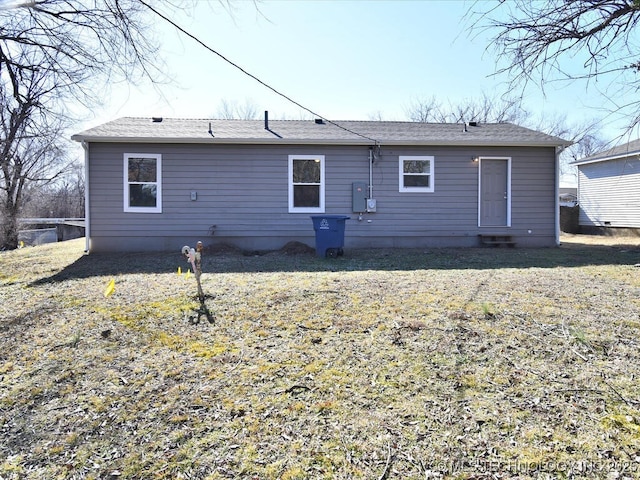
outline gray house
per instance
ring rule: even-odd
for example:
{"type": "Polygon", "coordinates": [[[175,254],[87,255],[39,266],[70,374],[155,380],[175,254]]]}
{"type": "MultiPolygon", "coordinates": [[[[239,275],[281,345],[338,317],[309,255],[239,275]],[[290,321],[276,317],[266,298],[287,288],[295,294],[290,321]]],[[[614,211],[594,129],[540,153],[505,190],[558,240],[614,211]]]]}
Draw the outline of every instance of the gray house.
{"type": "Polygon", "coordinates": [[[608,229],[613,228],[640,228],[640,140],[636,140],[607,150],[572,163],[578,167],[578,194],[580,209],[579,224],[583,231],[608,229]]]}
{"type": "Polygon", "coordinates": [[[178,250],[184,244],[226,242],[251,250],[277,249],[294,240],[313,246],[316,240],[311,215],[346,214],[345,248],[386,247],[476,246],[493,242],[531,246],[554,246],[559,243],[558,212],[558,154],[567,141],[511,124],[432,124],[405,122],[293,120],[270,121],[266,112],[264,120],[213,120],[153,118],[121,118],[72,136],[84,146],[86,159],[87,250],[94,251],[178,250]]]}

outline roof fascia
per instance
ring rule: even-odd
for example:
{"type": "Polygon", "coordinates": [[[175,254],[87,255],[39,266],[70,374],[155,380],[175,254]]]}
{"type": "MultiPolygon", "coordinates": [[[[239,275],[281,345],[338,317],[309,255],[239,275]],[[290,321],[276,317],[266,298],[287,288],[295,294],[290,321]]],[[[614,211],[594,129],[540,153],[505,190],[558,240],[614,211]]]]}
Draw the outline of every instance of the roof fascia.
{"type": "MultiPolygon", "coordinates": [[[[210,138],[161,137],[156,138],[148,137],[109,137],[74,135],[70,138],[75,141],[93,143],[145,143],[168,144],[219,144],[230,145],[235,144],[252,145],[370,145],[374,142],[361,139],[347,140],[315,139],[266,139],[244,138],[233,139],[225,138],[210,138]]],[[[380,140],[379,144],[390,146],[481,146],[504,147],[552,147],[565,146],[567,144],[559,141],[555,142],[490,141],[482,140],[478,141],[468,140],[447,141],[437,140],[424,141],[406,140],[380,140]]]]}
{"type": "Polygon", "coordinates": [[[571,163],[571,165],[579,166],[581,165],[597,163],[608,161],[621,159],[640,155],[640,150],[635,150],[637,151],[628,152],[621,154],[607,156],[598,158],[594,158],[589,160],[579,160],[571,163]]]}

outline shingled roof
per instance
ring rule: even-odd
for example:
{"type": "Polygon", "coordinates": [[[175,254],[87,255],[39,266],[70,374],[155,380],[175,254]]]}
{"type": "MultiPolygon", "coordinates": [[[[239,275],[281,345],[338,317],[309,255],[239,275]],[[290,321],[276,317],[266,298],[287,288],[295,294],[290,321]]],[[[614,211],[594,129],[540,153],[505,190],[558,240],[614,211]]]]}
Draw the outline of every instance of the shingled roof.
{"type": "Polygon", "coordinates": [[[73,135],[72,140],[88,142],[140,143],[273,144],[324,144],[347,145],[378,143],[384,145],[479,145],[502,146],[564,146],[570,143],[560,138],[508,123],[486,124],[447,124],[383,121],[341,121],[331,122],[319,120],[239,120],[154,118],[124,117],[73,135]]]}
{"type": "Polygon", "coordinates": [[[572,165],[580,165],[588,163],[594,163],[626,157],[633,155],[640,155],[640,139],[638,139],[625,144],[614,147],[578,160],[572,163],[572,165]]]}

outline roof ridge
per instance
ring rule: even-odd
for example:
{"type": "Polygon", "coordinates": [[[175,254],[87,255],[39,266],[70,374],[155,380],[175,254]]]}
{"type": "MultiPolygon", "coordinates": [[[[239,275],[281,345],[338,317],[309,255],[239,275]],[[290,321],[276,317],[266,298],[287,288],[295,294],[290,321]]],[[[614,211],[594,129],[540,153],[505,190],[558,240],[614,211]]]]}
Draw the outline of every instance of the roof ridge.
{"type": "MultiPolygon", "coordinates": [[[[232,118],[199,117],[169,116],[128,116],[118,117],[110,121],[115,121],[127,119],[134,120],[153,120],[155,117],[164,120],[191,121],[219,121],[238,122],[242,121],[251,122],[263,122],[264,118],[254,118],[248,119],[232,118]]],[[[445,126],[462,125],[469,122],[426,122],[407,120],[365,120],[343,119],[327,119],[327,121],[338,123],[342,122],[355,123],[380,124],[390,123],[397,124],[427,125],[440,125],[445,126]]],[[[304,119],[289,119],[273,118],[269,117],[269,122],[282,122],[301,123],[314,122],[316,118],[304,119]]],[[[489,125],[493,126],[500,125],[516,126],[534,131],[536,131],[527,127],[515,124],[511,122],[470,122],[478,125],[476,126],[489,125]]]]}

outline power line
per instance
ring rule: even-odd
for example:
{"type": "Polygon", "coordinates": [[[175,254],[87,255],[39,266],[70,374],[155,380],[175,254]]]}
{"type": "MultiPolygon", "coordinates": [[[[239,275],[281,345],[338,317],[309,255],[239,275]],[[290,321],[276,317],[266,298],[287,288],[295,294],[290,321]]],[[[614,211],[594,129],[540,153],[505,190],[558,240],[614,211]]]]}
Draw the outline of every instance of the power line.
{"type": "Polygon", "coordinates": [[[183,28],[151,6],[144,1],[140,0],[141,3],[158,16],[170,24],[178,30],[193,40],[212,53],[213,53],[229,64],[276,94],[316,117],[347,132],[370,141],[377,145],[379,142],[372,138],[349,129],[333,121],[328,119],[306,107],[263,81],[226,57],[183,28]]]}

